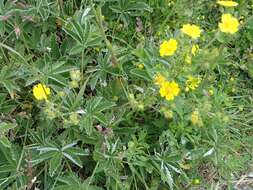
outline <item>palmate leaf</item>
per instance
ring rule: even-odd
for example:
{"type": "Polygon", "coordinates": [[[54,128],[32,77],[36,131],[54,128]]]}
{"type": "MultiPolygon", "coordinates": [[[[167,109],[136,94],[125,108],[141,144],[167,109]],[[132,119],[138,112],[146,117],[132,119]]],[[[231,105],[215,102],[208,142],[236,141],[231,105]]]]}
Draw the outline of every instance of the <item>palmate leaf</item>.
{"type": "Polygon", "coordinates": [[[0,86],[2,86],[7,89],[8,93],[12,96],[15,91],[19,91],[20,89],[18,85],[17,85],[15,81],[16,81],[17,77],[17,71],[13,70],[13,68],[6,66],[2,67],[2,68],[0,72],[0,86]]]}
{"type": "Polygon", "coordinates": [[[86,105],[87,113],[89,114],[93,114],[95,112],[100,112],[110,108],[114,106],[115,104],[112,102],[110,102],[106,100],[101,97],[95,97],[93,98],[88,101],[87,101],[86,105]]]}
{"type": "MultiPolygon", "coordinates": [[[[106,86],[108,82],[108,75],[119,76],[123,76],[122,70],[121,70],[118,68],[114,68],[111,63],[111,57],[109,53],[104,54],[100,52],[97,58],[97,62],[98,64],[94,67],[88,67],[87,73],[93,73],[90,82],[89,80],[89,84],[92,90],[94,90],[99,83],[102,87],[106,86]]],[[[118,57],[119,59],[121,58],[119,57],[118,57]]]]}
{"type": "Polygon", "coordinates": [[[161,167],[161,179],[168,184],[171,190],[173,190],[173,180],[172,175],[170,171],[166,165],[162,162],[161,167]]]}
{"type": "Polygon", "coordinates": [[[0,166],[0,174],[3,173],[15,172],[16,170],[16,169],[15,165],[10,164],[6,164],[5,162],[5,164],[0,166]]]}
{"type": "Polygon", "coordinates": [[[3,135],[5,134],[4,133],[8,132],[11,129],[15,128],[17,125],[13,123],[7,123],[4,122],[0,123],[0,136],[1,134],[0,142],[4,147],[11,148],[11,143],[7,137],[3,135]]]}
{"type": "Polygon", "coordinates": [[[96,119],[104,125],[108,124],[107,123],[107,119],[105,115],[103,113],[99,112],[95,114],[94,115],[95,120],[96,119]]]}
{"type": "Polygon", "coordinates": [[[142,15],[144,11],[150,12],[154,11],[153,10],[149,5],[145,3],[140,1],[126,0],[118,0],[116,5],[113,5],[109,7],[113,12],[120,15],[119,18],[127,25],[130,19],[130,17],[134,16],[138,16],[142,15]]]}
{"type": "Polygon", "coordinates": [[[63,152],[64,157],[65,157],[71,161],[73,163],[81,168],[82,168],[82,162],[79,157],[75,155],[71,155],[65,152],[63,152]]]}
{"type": "Polygon", "coordinates": [[[62,156],[61,153],[55,153],[51,159],[50,158],[49,165],[49,172],[50,176],[54,176],[58,169],[60,168],[62,160],[62,156]]]}
{"type": "Polygon", "coordinates": [[[56,83],[57,84],[63,85],[66,86],[68,85],[68,81],[64,74],[68,73],[72,70],[76,69],[77,68],[68,64],[64,61],[55,62],[55,63],[48,61],[40,60],[38,61],[37,61],[34,68],[34,72],[30,72],[29,74],[30,76],[27,80],[26,85],[29,85],[37,81],[39,81],[42,79],[46,81],[48,80],[56,83]]]}
{"type": "Polygon", "coordinates": [[[83,84],[79,92],[76,97],[75,97],[72,105],[71,106],[70,110],[73,111],[79,107],[79,105],[82,105],[83,97],[86,87],[88,80],[89,82],[90,75],[83,84]]]}
{"type": "Polygon", "coordinates": [[[0,125],[0,134],[7,132],[11,129],[15,128],[17,125],[13,123],[11,123],[1,122],[0,125]]]}
{"type": "Polygon", "coordinates": [[[149,81],[151,81],[151,78],[145,70],[135,69],[133,69],[129,72],[132,72],[130,73],[138,77],[139,78],[149,81]]]}
{"type": "Polygon", "coordinates": [[[152,12],[153,10],[149,5],[143,2],[138,2],[132,1],[128,7],[128,11],[145,11],[152,12]]]}
{"type": "Polygon", "coordinates": [[[4,136],[1,136],[0,143],[4,146],[10,148],[11,148],[11,144],[8,138],[4,136]]]}
{"type": "Polygon", "coordinates": [[[74,42],[76,42],[72,48],[69,53],[71,55],[79,54],[83,52],[86,48],[90,47],[94,47],[100,45],[103,39],[98,29],[93,25],[86,20],[87,21],[83,23],[85,24],[81,24],[82,21],[78,22],[74,19],[67,23],[68,24],[64,27],[64,31],[76,41],[74,42]]]}
{"type": "Polygon", "coordinates": [[[117,5],[109,7],[116,13],[122,13],[120,14],[126,13],[130,13],[132,11],[145,11],[152,12],[152,8],[147,4],[143,2],[137,1],[138,2],[131,0],[118,0],[117,3],[118,1],[117,5]]]}
{"type": "Polygon", "coordinates": [[[10,165],[8,166],[17,168],[18,161],[17,161],[20,156],[20,152],[18,151],[17,150],[19,150],[18,147],[11,144],[9,145],[11,146],[6,146],[2,143],[0,143],[0,162],[2,166],[2,164],[6,165],[10,165]],[[14,148],[18,149],[15,151],[14,150],[13,152],[14,148]]]}
{"type": "Polygon", "coordinates": [[[88,116],[83,116],[83,117],[80,123],[80,129],[83,130],[83,128],[84,128],[87,134],[90,135],[92,132],[93,123],[93,119],[92,116],[86,115],[88,116]]]}
{"type": "Polygon", "coordinates": [[[78,43],[77,44],[73,46],[69,53],[71,55],[81,54],[85,49],[85,48],[82,44],[78,43]]]}
{"type": "Polygon", "coordinates": [[[93,127],[93,123],[95,119],[99,120],[101,123],[106,124],[107,119],[106,118],[102,112],[111,108],[116,105],[114,104],[116,103],[103,99],[105,98],[99,97],[95,97],[87,101],[86,106],[85,105],[86,109],[85,115],[82,118],[80,124],[80,128],[82,129],[84,128],[87,134],[90,135],[92,132],[93,127]]]}
{"type": "Polygon", "coordinates": [[[0,112],[3,113],[9,113],[13,111],[15,109],[16,105],[13,104],[15,103],[11,100],[8,100],[7,98],[7,94],[5,93],[0,93],[0,112]]]}
{"type": "Polygon", "coordinates": [[[49,170],[50,176],[54,176],[59,169],[63,160],[64,159],[65,159],[82,168],[82,162],[79,157],[81,156],[88,155],[84,150],[78,147],[74,147],[76,144],[76,142],[65,145],[61,148],[59,148],[52,144],[43,146],[36,147],[32,148],[35,149],[41,153],[34,157],[32,161],[33,165],[36,165],[43,162],[49,162],[49,170]]]}
{"type": "Polygon", "coordinates": [[[32,163],[34,166],[46,161],[51,159],[52,157],[53,159],[53,155],[54,156],[56,152],[49,152],[45,153],[39,154],[33,158],[32,163]]]}
{"type": "Polygon", "coordinates": [[[83,184],[71,184],[69,185],[60,185],[55,188],[55,190],[69,190],[73,189],[78,190],[104,190],[101,188],[96,186],[83,184]]]}
{"type": "Polygon", "coordinates": [[[73,163],[77,165],[82,168],[82,163],[79,157],[80,156],[88,155],[85,151],[78,147],[74,147],[76,144],[76,142],[73,143],[71,143],[61,148],[61,150],[64,156],[67,158],[73,163]]]}
{"type": "Polygon", "coordinates": [[[68,172],[70,173],[65,174],[67,175],[61,176],[58,179],[59,184],[53,189],[60,190],[67,190],[71,189],[86,190],[100,190],[104,189],[93,185],[88,185],[86,181],[83,182],[76,174],[68,172]]]}

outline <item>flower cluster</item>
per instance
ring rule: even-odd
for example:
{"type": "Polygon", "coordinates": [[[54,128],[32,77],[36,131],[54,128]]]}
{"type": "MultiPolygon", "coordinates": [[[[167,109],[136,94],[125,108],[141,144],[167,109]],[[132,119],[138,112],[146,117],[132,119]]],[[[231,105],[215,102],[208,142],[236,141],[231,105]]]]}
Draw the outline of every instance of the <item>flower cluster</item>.
{"type": "Polygon", "coordinates": [[[185,63],[189,65],[192,63],[192,56],[195,56],[196,55],[198,50],[199,50],[199,46],[197,44],[193,44],[195,45],[192,45],[191,51],[191,55],[187,54],[185,58],[185,63]]]}
{"type": "Polygon", "coordinates": [[[198,126],[200,126],[200,128],[203,124],[200,114],[198,110],[196,110],[192,112],[191,117],[190,119],[192,124],[198,126]]]}
{"type": "Polygon", "coordinates": [[[188,77],[188,78],[186,82],[186,91],[193,90],[195,90],[199,85],[201,81],[201,79],[197,77],[189,76],[188,77]]]}
{"type": "Polygon", "coordinates": [[[70,72],[70,78],[73,80],[70,82],[70,86],[73,88],[78,88],[79,87],[79,83],[81,79],[81,74],[80,70],[73,70],[71,71],[70,72]]]}
{"type": "Polygon", "coordinates": [[[158,86],[159,84],[160,89],[160,93],[161,97],[165,97],[167,99],[165,100],[171,101],[169,100],[174,100],[175,97],[180,93],[180,89],[178,84],[174,81],[167,81],[165,77],[159,74],[155,77],[155,82],[158,86]]]}
{"type": "MultiPolygon", "coordinates": [[[[222,13],[221,21],[218,25],[221,32],[232,34],[236,33],[239,29],[239,24],[240,26],[238,19],[233,16],[229,13],[224,13],[223,15],[222,13]]],[[[233,1],[227,0],[223,0],[221,1],[217,1],[218,4],[227,7],[234,7],[238,5],[238,3],[233,1]]]]}
{"type": "MultiPolygon", "coordinates": [[[[168,100],[173,100],[175,96],[179,94],[180,90],[179,85],[174,81],[167,81],[165,77],[159,74],[155,78],[155,82],[160,88],[160,95],[168,100]]],[[[224,13],[221,18],[221,22],[218,25],[221,32],[232,34],[236,33],[239,29],[239,21],[229,13],[224,13]]],[[[159,52],[161,57],[170,56],[174,55],[178,47],[178,43],[176,39],[172,38],[164,41],[160,44],[160,48],[159,52]]],[[[198,39],[201,35],[202,29],[198,26],[194,24],[188,23],[183,25],[181,29],[180,29],[182,33],[188,36],[194,40],[198,39]]],[[[191,90],[195,90],[199,85],[202,80],[198,77],[188,76],[185,86],[186,86],[185,91],[187,92],[191,90]]],[[[189,65],[192,63],[192,57],[196,55],[200,47],[196,44],[192,44],[190,50],[185,56],[184,62],[189,65]]],[[[228,1],[217,1],[217,4],[227,7],[234,7],[238,5],[237,2],[226,0],[228,1]]]]}
{"type": "Polygon", "coordinates": [[[193,56],[194,55],[195,56],[199,48],[199,46],[195,44],[192,46],[191,52],[193,56]]]}

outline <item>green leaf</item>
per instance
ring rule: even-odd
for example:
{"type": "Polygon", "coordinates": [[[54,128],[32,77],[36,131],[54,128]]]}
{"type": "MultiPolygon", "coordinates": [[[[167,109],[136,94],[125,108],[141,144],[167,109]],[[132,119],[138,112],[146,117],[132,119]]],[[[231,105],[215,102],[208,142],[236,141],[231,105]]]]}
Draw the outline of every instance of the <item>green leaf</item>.
{"type": "Polygon", "coordinates": [[[101,97],[93,97],[92,99],[88,100],[87,104],[86,108],[87,106],[87,111],[89,114],[93,114],[91,113],[96,110],[97,106],[99,105],[103,98],[101,97]]]}
{"type": "Polygon", "coordinates": [[[92,77],[89,83],[91,90],[94,90],[98,81],[100,76],[99,77],[99,73],[97,74],[96,74],[93,76],[92,77]]]}
{"type": "Polygon", "coordinates": [[[95,106],[93,111],[97,112],[101,112],[105,110],[109,109],[115,106],[116,104],[113,102],[108,101],[104,99],[103,98],[103,102],[102,100],[96,107],[95,106]]]}
{"type": "Polygon", "coordinates": [[[70,148],[75,146],[77,143],[76,142],[68,144],[61,148],[61,151],[64,151],[70,148]]]}
{"type": "Polygon", "coordinates": [[[11,146],[11,144],[7,137],[3,136],[0,137],[0,143],[1,141],[2,145],[8,148],[12,147],[11,146]]]}
{"type": "Polygon", "coordinates": [[[17,72],[12,70],[14,69],[13,68],[5,66],[3,67],[2,68],[0,74],[0,84],[6,88],[10,95],[11,96],[13,96],[13,94],[15,91],[19,91],[20,90],[19,86],[15,83],[17,72]]]}
{"type": "Polygon", "coordinates": [[[89,81],[90,75],[83,84],[76,98],[75,99],[75,100],[71,108],[71,110],[73,110],[81,103],[84,93],[84,92],[86,88],[87,82],[89,81]]]}
{"type": "Polygon", "coordinates": [[[62,154],[60,153],[55,153],[51,159],[50,158],[49,167],[49,172],[50,176],[54,176],[57,171],[60,167],[62,159],[62,154]]]}
{"type": "Polygon", "coordinates": [[[13,111],[16,107],[16,105],[15,105],[13,100],[8,100],[7,98],[7,94],[5,93],[0,93],[0,112],[5,113],[9,113],[13,111]]]}
{"type": "Polygon", "coordinates": [[[55,155],[55,151],[51,151],[49,152],[48,152],[36,155],[33,159],[32,161],[33,165],[36,165],[40,163],[50,159],[55,155]]]}
{"type": "Polygon", "coordinates": [[[139,78],[144,79],[148,81],[152,80],[151,79],[147,72],[144,70],[137,69],[133,69],[129,72],[132,74],[138,77],[139,78]]]}
{"type": "Polygon", "coordinates": [[[71,155],[82,156],[88,156],[89,154],[90,153],[80,148],[76,147],[70,147],[72,148],[68,148],[65,152],[71,155]]]}
{"type": "Polygon", "coordinates": [[[153,10],[149,5],[143,2],[137,2],[133,1],[128,7],[128,11],[145,11],[152,12],[153,10]]]}
{"type": "Polygon", "coordinates": [[[169,167],[165,166],[166,165],[162,163],[161,167],[162,173],[161,171],[161,176],[162,180],[168,184],[171,190],[173,190],[173,179],[171,173],[168,168],[169,167]]]}
{"type": "Polygon", "coordinates": [[[107,120],[104,114],[103,114],[99,112],[97,113],[95,113],[93,117],[95,118],[103,124],[106,125],[108,124],[107,120]]]}
{"type": "Polygon", "coordinates": [[[252,17],[246,22],[248,23],[244,26],[247,28],[251,30],[253,29],[253,18],[252,17]]]}
{"type": "Polygon", "coordinates": [[[71,55],[81,54],[85,49],[85,47],[81,44],[77,44],[73,46],[69,53],[71,55]]]}
{"type": "Polygon", "coordinates": [[[81,184],[75,185],[77,184],[73,184],[69,185],[61,185],[56,187],[55,190],[73,190],[71,189],[76,190],[104,190],[101,188],[96,186],[90,185],[89,186],[85,184],[81,184]]]}
{"type": "Polygon", "coordinates": [[[81,120],[80,124],[80,128],[82,129],[84,128],[87,134],[90,135],[92,133],[93,125],[93,118],[90,116],[84,116],[81,120]]]}
{"type": "Polygon", "coordinates": [[[7,173],[12,172],[16,172],[16,167],[13,165],[9,164],[5,164],[1,166],[0,167],[0,173],[7,173]]]}
{"type": "Polygon", "coordinates": [[[72,20],[72,23],[71,23],[75,33],[76,33],[80,40],[81,44],[83,44],[84,40],[84,36],[85,38],[84,33],[82,26],[74,20],[72,20]]]}
{"type": "Polygon", "coordinates": [[[72,155],[69,154],[65,152],[63,152],[63,155],[67,158],[73,163],[75,164],[81,168],[82,168],[82,163],[78,156],[72,154],[72,155]]]}
{"type": "Polygon", "coordinates": [[[3,122],[1,123],[0,124],[0,133],[8,132],[9,130],[14,128],[18,125],[13,123],[7,123],[3,122]]]}
{"type": "Polygon", "coordinates": [[[92,133],[93,125],[93,119],[96,119],[105,124],[107,123],[107,119],[105,117],[101,112],[108,109],[112,108],[116,104],[112,102],[106,100],[101,97],[95,97],[87,101],[86,106],[86,116],[85,114],[81,120],[80,125],[81,130],[82,129],[85,128],[87,134],[89,135],[92,133]]]}

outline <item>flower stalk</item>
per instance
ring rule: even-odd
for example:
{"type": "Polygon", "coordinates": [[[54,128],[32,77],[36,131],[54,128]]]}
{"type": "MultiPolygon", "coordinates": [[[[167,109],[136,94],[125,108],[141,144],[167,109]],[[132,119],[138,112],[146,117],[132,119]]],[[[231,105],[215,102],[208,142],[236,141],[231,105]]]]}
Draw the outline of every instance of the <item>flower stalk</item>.
{"type": "Polygon", "coordinates": [[[114,50],[112,45],[109,40],[108,40],[106,35],[105,32],[103,25],[103,21],[102,16],[101,9],[99,6],[96,10],[93,6],[92,8],[93,12],[95,16],[96,22],[100,31],[101,34],[105,42],[108,49],[111,54],[111,59],[113,67],[114,66],[116,66],[118,62],[115,51],[114,50]]]}

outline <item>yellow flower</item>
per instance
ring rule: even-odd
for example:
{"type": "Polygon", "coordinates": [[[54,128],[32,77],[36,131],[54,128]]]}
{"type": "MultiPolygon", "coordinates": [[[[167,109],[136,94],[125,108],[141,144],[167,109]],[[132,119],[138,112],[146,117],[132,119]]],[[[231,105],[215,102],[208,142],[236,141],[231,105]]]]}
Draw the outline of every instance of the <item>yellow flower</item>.
{"type": "Polygon", "coordinates": [[[47,100],[48,95],[50,95],[50,88],[46,87],[46,85],[44,85],[40,83],[36,85],[33,87],[33,93],[34,97],[38,100],[43,100],[43,99],[47,100]]]}
{"type": "Polygon", "coordinates": [[[192,59],[191,56],[187,55],[185,58],[185,62],[190,65],[192,63],[192,59]]]}
{"type": "Polygon", "coordinates": [[[70,82],[70,87],[73,88],[78,88],[79,86],[79,85],[78,81],[73,80],[73,81],[70,82]]]}
{"type": "Polygon", "coordinates": [[[193,124],[197,124],[199,121],[199,112],[198,111],[194,111],[191,115],[191,121],[193,124]]]}
{"type": "Polygon", "coordinates": [[[160,55],[161,57],[168,56],[172,56],[175,52],[177,50],[177,46],[178,44],[176,40],[175,39],[171,39],[167,41],[164,41],[160,46],[160,55]]]}
{"type": "Polygon", "coordinates": [[[199,48],[199,46],[194,44],[192,47],[191,51],[192,55],[194,55],[195,56],[199,48]]]}
{"type": "Polygon", "coordinates": [[[70,76],[73,81],[80,81],[81,79],[81,74],[80,70],[74,70],[70,71],[70,76]]]}
{"type": "Polygon", "coordinates": [[[194,77],[190,76],[188,76],[188,80],[186,82],[186,91],[193,90],[195,90],[199,85],[201,81],[201,79],[199,78],[194,77]]]}
{"type": "Polygon", "coordinates": [[[196,180],[195,178],[192,182],[193,185],[199,185],[200,184],[200,180],[196,178],[196,180]]]}
{"type": "Polygon", "coordinates": [[[202,120],[198,111],[196,110],[192,112],[191,117],[191,121],[193,125],[195,125],[202,126],[203,124],[202,120]]]}
{"type": "Polygon", "coordinates": [[[208,91],[210,96],[212,96],[214,93],[213,89],[211,89],[208,91]]]}
{"type": "Polygon", "coordinates": [[[230,14],[223,14],[222,17],[221,21],[223,21],[219,23],[219,27],[222,32],[227,33],[233,34],[237,32],[239,29],[239,23],[237,19],[230,14]]]}
{"type": "Polygon", "coordinates": [[[227,0],[223,1],[225,0],[221,1],[223,0],[219,1],[221,0],[217,1],[218,4],[226,7],[234,7],[238,5],[238,3],[233,1],[227,0]]]}
{"type": "Polygon", "coordinates": [[[64,97],[65,96],[65,92],[63,91],[59,91],[57,95],[60,97],[64,97]]]}
{"type": "Polygon", "coordinates": [[[185,34],[186,34],[194,39],[198,38],[199,37],[200,37],[201,30],[199,26],[192,24],[184,24],[182,28],[181,27],[181,31],[185,34]]]}
{"type": "Polygon", "coordinates": [[[169,99],[169,101],[174,99],[174,97],[178,95],[180,91],[180,89],[177,83],[173,81],[171,82],[167,81],[163,83],[160,89],[160,94],[161,96],[166,98],[168,101],[169,99]]]}
{"type": "Polygon", "coordinates": [[[139,65],[138,63],[138,68],[141,69],[145,68],[144,67],[144,65],[140,63],[139,65]]]}
{"type": "Polygon", "coordinates": [[[156,85],[161,86],[162,86],[163,83],[166,82],[166,79],[163,75],[159,74],[157,75],[156,75],[154,80],[156,85]]]}
{"type": "Polygon", "coordinates": [[[234,77],[231,77],[230,80],[231,81],[233,82],[235,79],[234,77]]]}
{"type": "Polygon", "coordinates": [[[79,116],[77,113],[71,113],[69,117],[69,122],[70,120],[71,124],[78,125],[79,121],[80,121],[79,116]]]}
{"type": "Polygon", "coordinates": [[[161,111],[162,111],[165,117],[165,118],[170,119],[174,118],[173,117],[173,111],[168,109],[165,107],[161,107],[161,111]]]}
{"type": "Polygon", "coordinates": [[[243,111],[244,109],[243,105],[239,106],[239,111],[243,111]]]}
{"type": "Polygon", "coordinates": [[[164,114],[165,118],[170,119],[174,118],[173,117],[173,112],[170,110],[168,110],[164,112],[164,114]]]}

